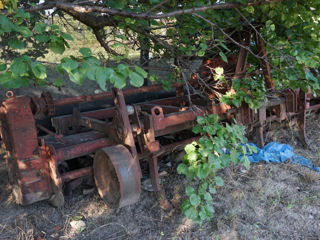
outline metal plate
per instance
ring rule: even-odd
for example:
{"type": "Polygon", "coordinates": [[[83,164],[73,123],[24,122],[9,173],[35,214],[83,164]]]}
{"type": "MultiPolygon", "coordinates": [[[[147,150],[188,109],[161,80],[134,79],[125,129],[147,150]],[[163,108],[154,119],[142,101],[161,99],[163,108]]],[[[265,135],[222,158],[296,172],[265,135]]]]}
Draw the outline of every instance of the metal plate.
{"type": "Polygon", "coordinates": [[[95,183],[97,187],[99,194],[110,208],[118,208],[132,204],[138,201],[141,191],[140,169],[139,168],[138,159],[134,159],[128,149],[121,145],[115,145],[117,146],[106,147],[99,150],[95,154],[93,166],[95,183]]]}

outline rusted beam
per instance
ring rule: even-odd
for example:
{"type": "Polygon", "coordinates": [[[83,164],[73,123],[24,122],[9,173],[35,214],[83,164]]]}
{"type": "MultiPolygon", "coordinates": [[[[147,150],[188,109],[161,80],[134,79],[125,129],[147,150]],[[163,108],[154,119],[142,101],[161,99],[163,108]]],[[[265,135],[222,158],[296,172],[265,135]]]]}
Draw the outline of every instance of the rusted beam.
{"type": "Polygon", "coordinates": [[[105,138],[101,138],[101,139],[94,140],[86,142],[57,149],[56,150],[56,157],[57,163],[61,162],[62,161],[71,159],[87,155],[94,152],[99,149],[104,147],[111,146],[113,143],[109,139],[105,138]]]}
{"type": "Polygon", "coordinates": [[[87,168],[83,168],[75,170],[65,173],[61,176],[63,182],[65,182],[81,177],[88,176],[86,175],[92,174],[93,168],[91,167],[85,167],[87,168]]]}

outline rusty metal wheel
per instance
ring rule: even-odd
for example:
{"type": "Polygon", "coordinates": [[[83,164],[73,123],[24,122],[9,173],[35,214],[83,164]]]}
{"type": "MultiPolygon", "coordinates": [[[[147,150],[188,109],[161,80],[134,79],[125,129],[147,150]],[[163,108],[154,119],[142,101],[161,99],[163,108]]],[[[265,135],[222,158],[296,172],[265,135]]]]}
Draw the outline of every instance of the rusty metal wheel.
{"type": "Polygon", "coordinates": [[[122,145],[115,145],[117,146],[106,147],[99,150],[95,154],[93,166],[95,183],[97,187],[99,194],[110,208],[118,208],[132,204],[138,201],[141,191],[141,185],[140,172],[138,160],[134,159],[128,149],[122,145]]]}

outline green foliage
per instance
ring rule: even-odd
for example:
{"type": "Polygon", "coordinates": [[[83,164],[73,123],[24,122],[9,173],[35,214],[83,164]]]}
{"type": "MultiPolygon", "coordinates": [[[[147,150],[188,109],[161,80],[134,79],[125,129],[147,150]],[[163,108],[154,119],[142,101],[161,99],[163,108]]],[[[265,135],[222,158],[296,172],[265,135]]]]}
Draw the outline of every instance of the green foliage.
{"type": "Polygon", "coordinates": [[[198,223],[211,219],[214,213],[213,200],[212,195],[216,193],[216,189],[224,185],[223,179],[219,176],[217,171],[230,165],[240,163],[249,169],[250,163],[246,154],[256,150],[255,148],[247,144],[247,140],[245,137],[245,128],[236,124],[220,123],[217,115],[210,115],[205,117],[199,116],[197,119],[197,125],[193,128],[193,132],[202,136],[199,140],[190,144],[185,147],[186,154],[179,165],[177,170],[179,174],[184,174],[189,181],[189,185],[186,187],[185,192],[187,197],[182,204],[181,208],[184,215],[188,218],[198,223]]]}
{"type": "Polygon", "coordinates": [[[144,79],[148,74],[141,68],[135,65],[132,69],[128,64],[118,64],[116,68],[112,68],[101,66],[100,61],[96,57],[92,56],[92,51],[87,48],[81,48],[79,51],[82,56],[76,58],[74,57],[69,57],[61,59],[61,64],[57,65],[57,69],[60,74],[64,74],[65,72],[68,74],[71,81],[77,84],[81,84],[87,78],[93,81],[96,81],[102,90],[107,91],[107,87],[108,83],[114,85],[115,87],[120,89],[125,87],[128,79],[131,85],[135,87],[139,87],[143,85],[144,79]]]}
{"type": "MultiPolygon", "coordinates": [[[[139,87],[143,85],[144,81],[148,74],[141,68],[137,66],[132,67],[127,64],[120,64],[114,69],[104,67],[97,58],[92,55],[92,51],[88,48],[82,48],[79,50],[81,57],[66,57],[61,59],[61,63],[57,65],[57,71],[61,74],[67,73],[71,81],[80,85],[87,78],[91,80],[96,81],[102,90],[106,91],[107,83],[111,84],[120,89],[125,87],[128,79],[131,85],[135,87],[139,87]]],[[[58,25],[48,25],[42,22],[36,22],[31,29],[26,21],[13,21],[5,15],[0,15],[0,35],[2,39],[5,35],[14,32],[16,38],[8,40],[8,45],[12,51],[25,48],[25,42],[18,39],[25,39],[29,38],[36,42],[45,46],[53,52],[57,54],[63,54],[69,46],[68,41],[74,41],[71,35],[62,31],[58,25]]],[[[32,80],[37,84],[44,84],[47,78],[46,69],[42,63],[34,61],[27,55],[23,55],[13,60],[8,70],[4,64],[1,67],[0,79],[0,83],[6,88],[18,88],[27,84],[32,80]]],[[[28,18],[31,16],[20,9],[16,13],[14,20],[24,17],[28,18]]],[[[59,87],[62,86],[61,78],[54,84],[59,87]]],[[[126,54],[128,51],[127,45],[125,46],[126,54]]],[[[123,48],[124,44],[116,44],[115,46],[121,45],[123,48]]]]}
{"type": "Polygon", "coordinates": [[[248,104],[250,108],[255,109],[259,108],[261,102],[266,100],[265,95],[265,87],[264,82],[262,78],[245,78],[241,79],[234,79],[232,82],[232,86],[235,92],[229,92],[220,98],[220,101],[229,105],[233,105],[237,107],[241,106],[242,102],[244,102],[248,104]]]}
{"type": "MultiPolygon", "coordinates": [[[[294,89],[300,87],[306,91],[309,85],[315,95],[320,93],[319,81],[320,51],[319,38],[320,26],[319,22],[320,10],[320,2],[315,0],[299,1],[283,1],[276,4],[265,4],[253,6],[245,6],[249,2],[245,0],[231,1],[206,1],[202,0],[182,1],[168,1],[155,8],[161,1],[156,0],[142,1],[122,0],[118,1],[106,0],[95,7],[99,8],[103,6],[109,9],[119,10],[132,13],[132,17],[128,16],[109,16],[112,22],[111,26],[102,30],[106,39],[111,35],[114,39],[108,47],[117,53],[109,55],[121,65],[129,58],[129,49],[128,42],[139,43],[140,48],[150,47],[150,50],[155,57],[171,59],[177,56],[187,61],[195,57],[205,57],[220,56],[226,63],[230,54],[238,55],[240,49],[233,41],[240,41],[231,33],[243,29],[256,32],[251,26],[258,26],[262,36],[266,41],[266,47],[270,64],[272,68],[272,76],[278,88],[290,87],[294,89]],[[237,9],[225,9],[200,11],[195,14],[186,14],[169,17],[161,20],[135,18],[134,13],[146,13],[150,9],[150,14],[167,13],[178,10],[217,4],[238,2],[244,6],[237,9]]],[[[9,0],[4,2],[4,11],[9,13],[0,15],[0,36],[3,47],[2,56],[9,56],[10,60],[23,55],[29,56],[38,56],[49,50],[57,54],[63,54],[73,38],[70,34],[62,31],[58,25],[46,25],[42,19],[48,17],[43,11],[28,13],[23,10],[39,3],[38,1],[26,1],[9,0]],[[36,50],[21,52],[29,45],[34,46],[36,50]]],[[[127,67],[131,70],[124,73],[115,68],[111,74],[110,70],[99,70],[96,79],[95,74],[98,65],[87,75],[89,79],[97,81],[102,88],[106,88],[104,82],[110,82],[120,89],[128,83],[134,86],[140,86],[147,75],[131,66],[127,67]],[[103,71],[110,72],[107,77],[100,76],[103,71]]],[[[79,52],[84,60],[78,61],[77,69],[63,69],[74,82],[81,83],[93,63],[85,64],[85,58],[93,57],[90,49],[83,49],[79,52]]],[[[226,96],[232,104],[237,105],[242,101],[248,102],[253,108],[257,107],[261,93],[256,97],[252,91],[249,97],[241,96],[226,96]]],[[[181,77],[174,68],[173,73],[168,75],[167,79],[160,81],[168,89],[173,81],[179,81],[181,77]]],[[[248,59],[251,66],[257,66],[257,60],[250,55],[248,59]]],[[[103,17],[102,13],[97,12],[90,17],[103,17]]],[[[63,17],[63,9],[57,9],[57,14],[63,17]]],[[[36,81],[37,76],[31,74],[28,79],[36,81]]],[[[250,47],[254,51],[256,46],[252,42],[250,47]]],[[[244,95],[244,90],[238,95],[244,95]]],[[[21,85],[12,83],[17,87],[21,85]]],[[[247,90],[247,85],[242,88],[247,90]]],[[[153,76],[151,80],[156,80],[153,76]]],[[[73,11],[77,11],[76,7],[73,11]]]]}

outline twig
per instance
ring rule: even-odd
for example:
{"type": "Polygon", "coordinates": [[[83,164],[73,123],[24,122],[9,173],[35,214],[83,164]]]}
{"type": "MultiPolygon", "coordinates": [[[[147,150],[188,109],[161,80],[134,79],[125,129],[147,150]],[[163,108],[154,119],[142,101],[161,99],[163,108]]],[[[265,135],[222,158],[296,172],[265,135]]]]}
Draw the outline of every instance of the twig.
{"type": "Polygon", "coordinates": [[[170,0],[164,0],[162,1],[151,8],[145,13],[147,14],[151,13],[151,12],[164,4],[170,0]]]}

